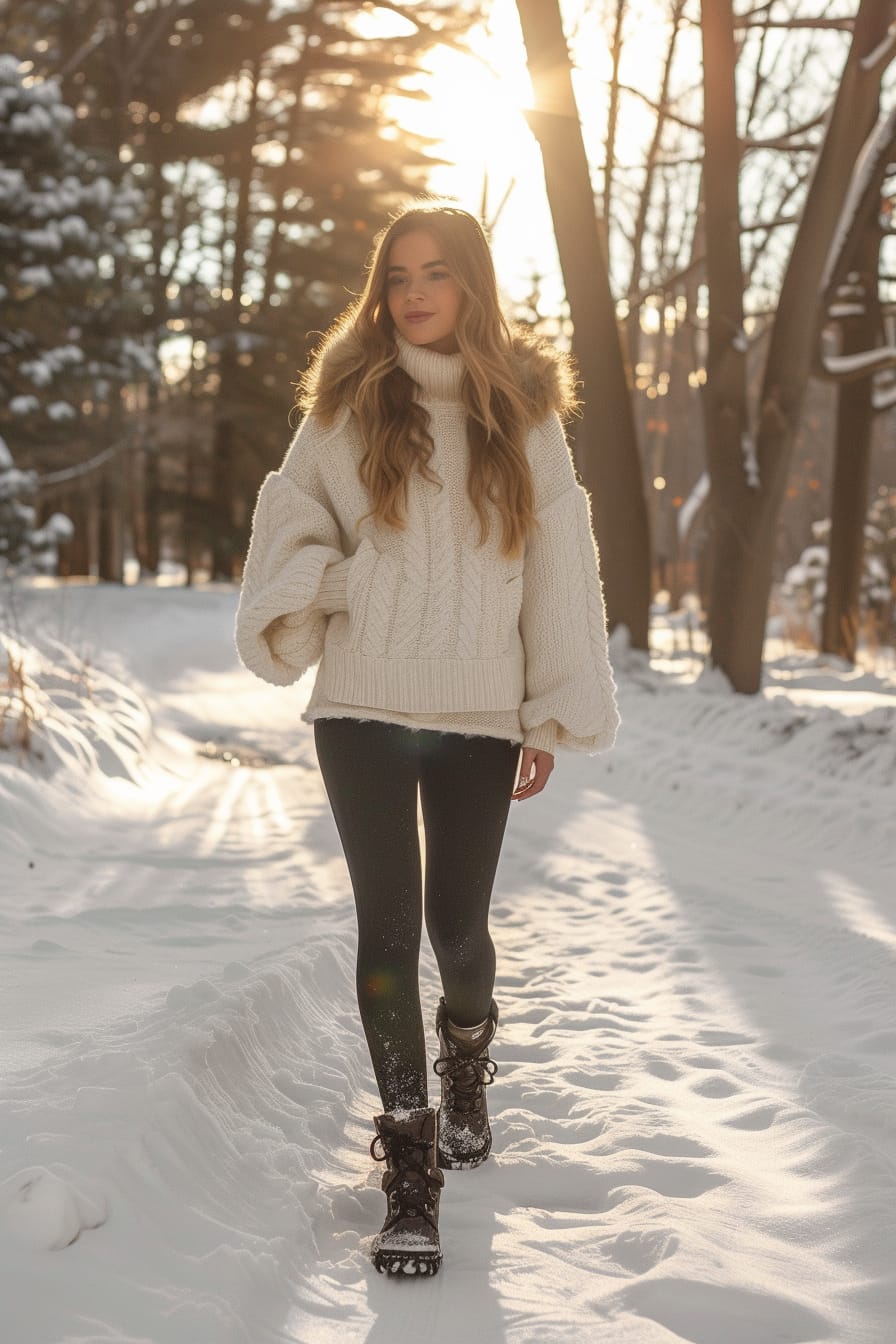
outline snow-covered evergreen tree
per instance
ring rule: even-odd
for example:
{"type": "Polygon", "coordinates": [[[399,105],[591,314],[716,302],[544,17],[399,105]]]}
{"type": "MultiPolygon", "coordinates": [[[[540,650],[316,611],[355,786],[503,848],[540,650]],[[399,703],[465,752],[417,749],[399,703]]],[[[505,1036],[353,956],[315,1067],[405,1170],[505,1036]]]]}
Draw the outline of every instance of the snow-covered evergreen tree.
{"type": "Polygon", "coordinates": [[[896,623],[896,491],[882,487],[870,506],[865,530],[866,570],[870,571],[867,592],[868,604],[882,616],[889,612],[891,630],[896,623]]]}
{"type": "Polygon", "coordinates": [[[137,221],[141,198],[133,187],[117,183],[103,170],[99,159],[71,142],[74,112],[62,102],[57,82],[28,75],[14,56],[0,54],[0,429],[20,462],[41,471],[89,456],[103,441],[95,423],[126,381],[155,367],[155,356],[142,343],[127,336],[126,295],[116,280],[116,265],[125,252],[124,232],[137,221]]]}
{"type": "MultiPolygon", "coordinates": [[[[896,492],[882,488],[881,492],[872,499],[865,522],[863,568],[860,595],[861,612],[875,612],[881,636],[892,635],[896,605],[896,492]]],[[[820,621],[826,595],[829,558],[830,519],[822,519],[813,524],[814,543],[802,551],[799,561],[786,572],[782,595],[798,599],[805,611],[820,621]]]]}
{"type": "Polygon", "coordinates": [[[34,496],[37,485],[37,473],[18,469],[4,440],[0,436],[0,578],[30,570],[49,572],[55,569],[58,545],[71,537],[71,521],[62,513],[55,513],[40,527],[36,526],[36,510],[29,500],[34,496]]]}

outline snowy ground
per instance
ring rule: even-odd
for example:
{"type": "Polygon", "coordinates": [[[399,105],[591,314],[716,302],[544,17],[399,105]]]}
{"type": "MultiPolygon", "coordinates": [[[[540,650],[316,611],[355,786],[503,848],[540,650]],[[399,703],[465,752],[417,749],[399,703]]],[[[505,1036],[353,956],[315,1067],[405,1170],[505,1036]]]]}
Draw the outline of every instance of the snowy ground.
{"type": "MultiPolygon", "coordinates": [[[[761,698],[733,698],[683,664],[620,667],[623,730],[615,752],[595,759],[561,752],[546,792],[512,808],[492,906],[502,1026],[494,1052],[501,1069],[490,1094],[496,1156],[476,1172],[448,1173],[442,1206],[443,1271],[433,1280],[393,1283],[372,1272],[365,1251],[382,1218],[381,1169],[367,1154],[377,1101],[353,1001],[353,924],[347,872],[301,707],[308,692],[270,689],[240,669],[230,642],[236,592],[63,587],[28,590],[13,628],[45,693],[35,693],[43,758],[20,765],[0,751],[0,1306],[2,1344],[263,1344],[272,1340],[316,1344],[573,1344],[795,1344],[799,1341],[890,1344],[896,1304],[896,685],[798,660],[777,663],[761,698]]],[[[421,963],[425,1011],[431,1019],[439,990],[428,948],[421,963]]]]}

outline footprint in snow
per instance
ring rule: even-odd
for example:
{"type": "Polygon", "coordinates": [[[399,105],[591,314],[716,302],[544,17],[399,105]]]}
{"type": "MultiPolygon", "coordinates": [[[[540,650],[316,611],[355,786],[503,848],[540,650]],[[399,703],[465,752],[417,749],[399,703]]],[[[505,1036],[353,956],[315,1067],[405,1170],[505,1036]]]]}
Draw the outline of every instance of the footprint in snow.
{"type": "Polygon", "coordinates": [[[701,1044],[716,1045],[755,1044],[756,1037],[735,1032],[723,1030],[704,1029],[699,1032],[697,1038],[701,1044]]]}
{"type": "Polygon", "coordinates": [[[52,1250],[67,1247],[77,1239],[83,1229],[93,1229],[105,1222],[107,1217],[106,1203],[102,1194],[91,1195],[78,1188],[68,1177],[61,1178],[43,1167],[29,1167],[0,1183],[0,1234],[34,1250],[52,1250]]]}
{"type": "Polygon", "coordinates": [[[30,953],[36,956],[53,956],[69,951],[66,947],[52,940],[44,939],[38,939],[31,944],[30,953]]]}
{"type": "Polygon", "coordinates": [[[747,1130],[761,1130],[769,1128],[774,1124],[781,1111],[781,1107],[774,1104],[755,1107],[725,1119],[722,1123],[730,1127],[747,1130]]]}
{"type": "Polygon", "coordinates": [[[666,1060],[659,1058],[649,1058],[644,1065],[645,1071],[654,1077],[670,1081],[674,1081],[681,1076],[681,1071],[677,1066],[666,1060]]]}
{"type": "Polygon", "coordinates": [[[656,1275],[649,1278],[642,1278],[628,1285],[616,1295],[615,1302],[640,1316],[656,1321],[670,1337],[690,1341],[694,1344],[716,1344],[720,1337],[719,1322],[725,1322],[722,1336],[728,1344],[753,1344],[757,1341],[773,1341],[777,1344],[800,1344],[805,1341],[833,1338],[833,1322],[794,1299],[768,1289],[763,1291],[732,1284],[704,1282],[691,1278],[656,1275]]]}
{"type": "Polygon", "coordinates": [[[654,1230],[644,1230],[628,1229],[604,1241],[600,1246],[603,1254],[633,1274],[645,1274],[664,1259],[674,1255],[680,1242],[672,1229],[661,1228],[654,1230]]]}
{"type": "Polygon", "coordinates": [[[711,1075],[692,1085],[691,1091],[700,1095],[711,1098],[725,1098],[737,1094],[741,1089],[739,1085],[723,1075],[711,1075]]]}

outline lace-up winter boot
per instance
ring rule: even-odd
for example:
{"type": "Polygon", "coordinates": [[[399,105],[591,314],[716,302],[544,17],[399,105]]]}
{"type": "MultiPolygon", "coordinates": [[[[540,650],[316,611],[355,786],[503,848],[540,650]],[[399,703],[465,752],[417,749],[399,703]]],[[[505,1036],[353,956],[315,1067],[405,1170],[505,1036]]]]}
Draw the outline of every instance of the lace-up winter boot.
{"type": "Polygon", "coordinates": [[[498,1009],[493,999],[488,1019],[477,1027],[460,1028],[449,1020],[445,999],[441,997],[436,1017],[436,1027],[441,1049],[440,1057],[434,1062],[434,1071],[442,1080],[442,1098],[438,1116],[438,1163],[444,1169],[461,1170],[477,1167],[488,1157],[491,1147],[491,1135],[484,1091],[497,1071],[497,1064],[489,1058],[488,1049],[498,1025],[498,1009]]]}
{"type": "Polygon", "coordinates": [[[434,1109],[428,1108],[374,1117],[377,1133],[369,1148],[373,1159],[388,1163],[382,1178],[382,1187],[387,1196],[388,1210],[383,1227],[374,1240],[372,1251],[374,1265],[379,1273],[434,1275],[438,1270],[442,1259],[438,1229],[438,1208],[444,1177],[437,1164],[437,1118],[434,1109]]]}

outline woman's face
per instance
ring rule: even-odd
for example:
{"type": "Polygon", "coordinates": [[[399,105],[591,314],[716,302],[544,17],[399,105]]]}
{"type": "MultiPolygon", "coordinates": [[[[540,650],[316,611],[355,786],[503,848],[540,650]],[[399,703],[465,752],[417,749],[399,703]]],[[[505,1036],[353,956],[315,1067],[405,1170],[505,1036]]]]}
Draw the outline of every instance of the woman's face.
{"type": "Polygon", "coordinates": [[[386,292],[388,309],[397,330],[411,343],[445,354],[456,353],[458,348],[455,330],[463,296],[460,287],[444,263],[437,240],[430,232],[414,230],[392,241],[387,259],[386,292]]]}

